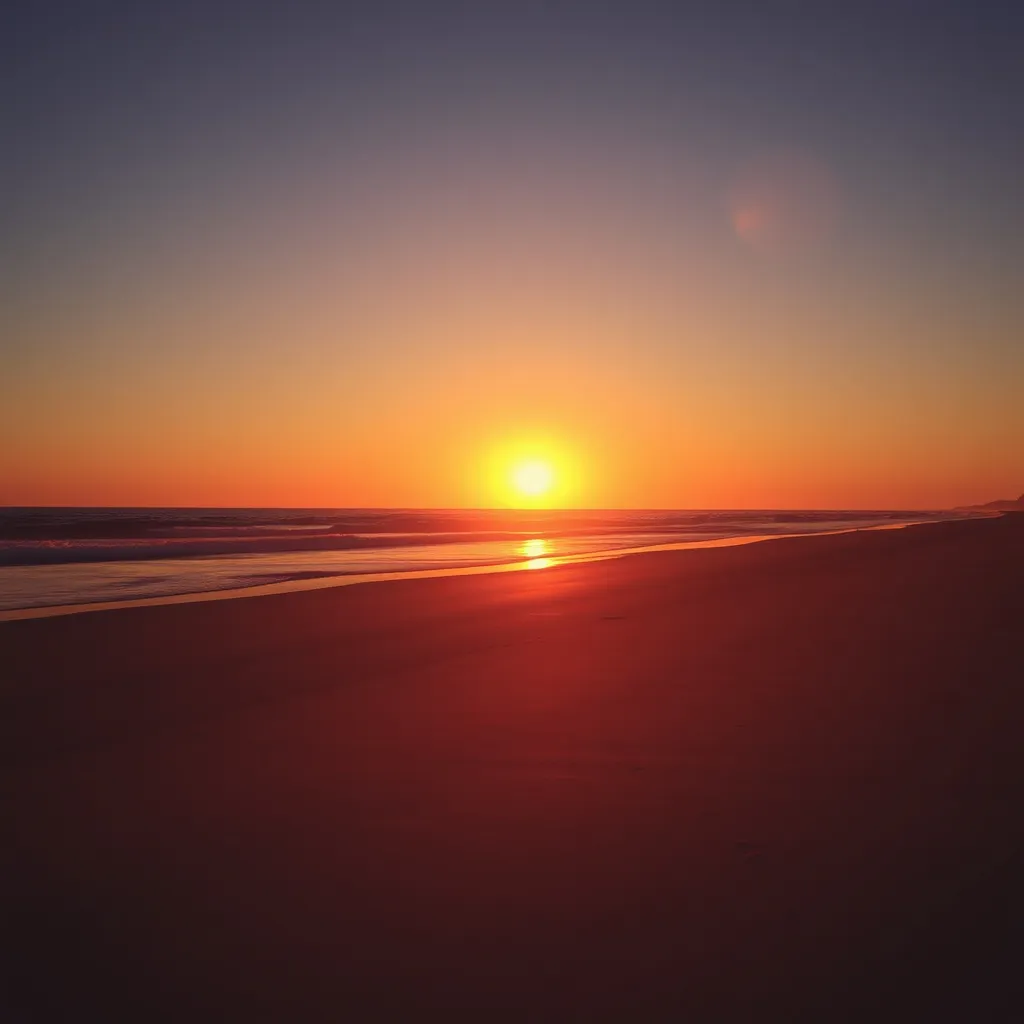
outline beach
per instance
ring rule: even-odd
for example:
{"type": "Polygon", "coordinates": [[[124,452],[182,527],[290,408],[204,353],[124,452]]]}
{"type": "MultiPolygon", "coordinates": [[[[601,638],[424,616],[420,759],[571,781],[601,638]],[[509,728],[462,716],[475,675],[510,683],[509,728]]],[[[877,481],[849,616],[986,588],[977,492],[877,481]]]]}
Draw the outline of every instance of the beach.
{"type": "Polygon", "coordinates": [[[1024,514],[629,557],[515,573],[388,582],[271,596],[0,623],[0,771],[7,836],[1,852],[5,942],[3,995],[13,1020],[411,1020],[429,1016],[480,1020],[925,1020],[951,1011],[956,1019],[998,1020],[1015,983],[1022,869],[1024,514]]]}

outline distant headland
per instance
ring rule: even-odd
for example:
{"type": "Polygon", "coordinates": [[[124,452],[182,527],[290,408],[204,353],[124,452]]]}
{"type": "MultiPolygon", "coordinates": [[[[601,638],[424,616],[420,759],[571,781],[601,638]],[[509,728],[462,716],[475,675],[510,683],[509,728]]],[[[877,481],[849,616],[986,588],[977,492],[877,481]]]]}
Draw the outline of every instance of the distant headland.
{"type": "Polygon", "coordinates": [[[1024,494],[1021,494],[1017,499],[999,499],[983,504],[964,506],[962,508],[985,510],[1011,510],[1024,511],[1024,494]]]}

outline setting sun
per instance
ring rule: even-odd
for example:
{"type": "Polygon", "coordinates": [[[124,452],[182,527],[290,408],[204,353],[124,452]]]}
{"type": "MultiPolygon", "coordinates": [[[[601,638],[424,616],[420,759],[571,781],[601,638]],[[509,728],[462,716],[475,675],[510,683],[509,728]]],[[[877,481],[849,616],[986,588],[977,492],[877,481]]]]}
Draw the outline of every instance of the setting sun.
{"type": "Polygon", "coordinates": [[[483,439],[472,478],[478,487],[474,498],[480,507],[545,509],[582,507],[589,500],[583,468],[586,462],[575,439],[547,430],[519,430],[506,433],[502,436],[483,439]]]}
{"type": "Polygon", "coordinates": [[[554,473],[550,464],[537,460],[532,460],[521,463],[514,467],[512,475],[513,484],[517,492],[522,496],[533,499],[542,497],[550,491],[554,480],[554,473]]]}

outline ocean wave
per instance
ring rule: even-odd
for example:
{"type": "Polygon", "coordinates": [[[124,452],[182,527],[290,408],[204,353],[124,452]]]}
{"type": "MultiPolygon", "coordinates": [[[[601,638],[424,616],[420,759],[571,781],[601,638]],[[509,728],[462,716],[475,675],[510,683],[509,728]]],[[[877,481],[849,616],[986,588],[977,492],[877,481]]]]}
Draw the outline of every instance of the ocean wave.
{"type": "Polygon", "coordinates": [[[308,510],[264,509],[205,510],[189,509],[0,509],[0,566],[32,566],[205,557],[400,548],[415,545],[448,545],[468,542],[612,538],[622,542],[654,537],[684,540],[851,527],[922,518],[922,513],[893,512],[749,511],[621,511],[346,509],[308,510]]]}
{"type": "MultiPolygon", "coordinates": [[[[278,530],[264,536],[268,524],[226,523],[221,515],[214,529],[188,527],[173,533],[186,517],[179,511],[160,520],[170,537],[0,540],[0,611],[116,600],[135,600],[333,577],[448,570],[531,561],[554,564],[562,560],[607,556],[617,551],[761,536],[802,534],[890,525],[901,522],[970,517],[970,513],[682,513],[589,513],[518,517],[519,530],[503,532],[494,528],[503,519],[485,516],[488,529],[457,531],[451,528],[467,520],[455,514],[424,514],[435,526],[435,532],[323,533],[329,527],[315,523],[317,529],[278,530]],[[580,529],[579,521],[590,518],[591,530],[580,529]]],[[[375,523],[395,527],[416,519],[412,512],[403,519],[381,514],[375,523]]],[[[281,514],[268,509],[267,517],[281,514]]]]}
{"type": "Polygon", "coordinates": [[[212,509],[0,508],[0,541],[76,540],[81,541],[180,539],[184,538],[270,537],[285,534],[308,536],[473,533],[554,533],[563,534],[654,530],[658,532],[685,531],[709,525],[815,523],[839,520],[898,519],[921,513],[880,511],[750,510],[451,510],[420,509],[212,509]]]}
{"type": "MultiPolygon", "coordinates": [[[[277,535],[254,537],[149,538],[140,540],[125,538],[107,541],[54,540],[0,541],[0,566],[36,566],[70,564],[160,560],[203,557],[282,554],[286,553],[396,548],[411,546],[454,544],[479,541],[482,537],[477,533],[453,534],[368,536],[350,535],[285,536],[277,535]]],[[[485,539],[512,541],[522,540],[521,534],[491,534],[485,539]]]]}

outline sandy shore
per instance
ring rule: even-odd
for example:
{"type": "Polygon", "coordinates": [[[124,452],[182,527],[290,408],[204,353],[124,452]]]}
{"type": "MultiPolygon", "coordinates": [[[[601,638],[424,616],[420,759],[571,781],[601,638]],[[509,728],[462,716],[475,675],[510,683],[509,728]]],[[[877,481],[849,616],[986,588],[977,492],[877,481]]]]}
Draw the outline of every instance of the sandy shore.
{"type": "Polygon", "coordinates": [[[879,532],[784,540],[738,548],[658,554],[506,575],[400,582],[216,603],[147,608],[0,624],[0,773],[6,837],[1,854],[6,974],[0,997],[14,1019],[263,1020],[417,1020],[431,1012],[472,1020],[852,1020],[1017,1019],[998,1010],[1011,992],[1022,911],[1024,515],[879,532]]]}

